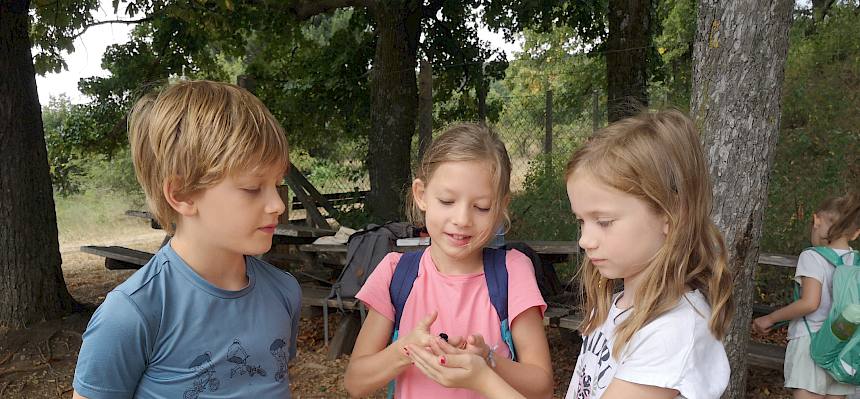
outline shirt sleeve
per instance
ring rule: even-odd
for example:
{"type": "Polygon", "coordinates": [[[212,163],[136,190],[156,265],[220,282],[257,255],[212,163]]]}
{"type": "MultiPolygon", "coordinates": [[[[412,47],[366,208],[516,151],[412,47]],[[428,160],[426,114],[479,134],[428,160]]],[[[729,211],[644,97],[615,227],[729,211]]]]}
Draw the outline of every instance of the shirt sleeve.
{"type": "Polygon", "coordinates": [[[391,252],[384,257],[373,271],[357,294],[356,297],[366,305],[390,320],[394,321],[394,308],[390,296],[389,289],[394,270],[402,255],[401,253],[391,252]]]}
{"type": "Polygon", "coordinates": [[[516,250],[512,250],[507,253],[506,262],[508,273],[508,316],[512,326],[518,315],[530,308],[537,306],[542,318],[547,307],[538,287],[532,262],[527,256],[516,250]]]}
{"type": "Polygon", "coordinates": [[[658,318],[645,326],[633,335],[627,346],[623,351],[615,377],[630,382],[646,385],[680,390],[680,383],[683,375],[687,368],[688,361],[694,344],[694,321],[675,318],[658,318]]]}
{"type": "Polygon", "coordinates": [[[79,394],[90,399],[111,398],[132,398],[146,367],[150,342],[147,325],[139,308],[125,293],[114,291],[108,294],[104,302],[93,315],[83,336],[83,341],[79,354],[74,376],[73,387],[79,394]]]}
{"type": "Polygon", "coordinates": [[[822,264],[822,261],[826,263],[824,259],[813,250],[805,250],[799,255],[795,276],[795,280],[798,284],[802,284],[802,277],[809,277],[815,279],[823,284],[826,279],[825,277],[826,271],[823,266],[829,266],[829,264],[822,264]]]}

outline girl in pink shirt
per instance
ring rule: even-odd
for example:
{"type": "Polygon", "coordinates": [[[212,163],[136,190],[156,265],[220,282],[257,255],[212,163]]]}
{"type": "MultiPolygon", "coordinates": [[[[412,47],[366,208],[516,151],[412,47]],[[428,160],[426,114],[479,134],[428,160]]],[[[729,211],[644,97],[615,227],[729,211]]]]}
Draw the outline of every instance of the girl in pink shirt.
{"type": "Polygon", "coordinates": [[[412,345],[427,347],[444,332],[449,342],[463,352],[475,354],[492,367],[501,378],[525,397],[548,398],[552,393],[553,383],[549,351],[542,322],[546,305],[540,294],[530,259],[516,250],[507,251],[505,262],[508,276],[508,320],[518,361],[510,360],[511,353],[502,338],[501,321],[490,301],[481,252],[500,224],[508,223],[507,205],[510,198],[510,161],[503,143],[489,128],[475,124],[459,124],[448,129],[433,142],[416,170],[411,192],[411,218],[415,224],[425,225],[431,238],[431,246],[424,251],[419,261],[418,274],[403,308],[397,340],[391,343],[395,314],[389,289],[393,275],[402,254],[390,253],[378,265],[357,296],[370,309],[355,345],[345,377],[346,390],[354,397],[367,396],[395,379],[394,396],[398,398],[482,398],[478,393],[465,389],[446,388],[427,377],[413,365],[406,347],[412,345]]]}

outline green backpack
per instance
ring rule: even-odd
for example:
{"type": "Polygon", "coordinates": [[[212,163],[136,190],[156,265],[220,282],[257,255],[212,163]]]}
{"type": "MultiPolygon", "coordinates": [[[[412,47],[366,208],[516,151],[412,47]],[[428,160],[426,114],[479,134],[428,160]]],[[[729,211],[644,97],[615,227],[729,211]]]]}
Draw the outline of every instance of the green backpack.
{"type": "MultiPolygon", "coordinates": [[[[836,267],[832,280],[832,305],[829,315],[818,331],[812,333],[804,316],[804,322],[811,338],[810,352],[813,362],[826,371],[838,382],[847,384],[860,385],[860,342],[860,328],[847,340],[841,340],[833,332],[832,325],[839,317],[845,309],[851,305],[860,305],[860,253],[852,251],[840,256],[831,248],[821,246],[811,248],[824,258],[831,264],[836,267]],[[852,264],[845,265],[843,261],[845,256],[854,253],[852,264]]],[[[799,299],[799,287],[795,285],[795,296],[799,299]]]]}

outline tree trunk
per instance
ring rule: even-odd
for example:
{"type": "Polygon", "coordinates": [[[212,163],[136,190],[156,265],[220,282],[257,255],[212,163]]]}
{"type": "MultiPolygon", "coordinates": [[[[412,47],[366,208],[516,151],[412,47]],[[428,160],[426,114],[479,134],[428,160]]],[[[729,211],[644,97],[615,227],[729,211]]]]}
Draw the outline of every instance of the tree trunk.
{"type": "Polygon", "coordinates": [[[377,40],[370,85],[371,97],[371,130],[369,134],[368,163],[371,188],[367,198],[369,210],[376,219],[400,220],[404,209],[402,199],[410,182],[411,139],[414,135],[418,100],[418,93],[416,77],[417,49],[420,33],[421,1],[392,1],[379,3],[371,9],[376,23],[377,40]]]}
{"type": "Polygon", "coordinates": [[[650,25],[651,1],[631,0],[609,0],[609,30],[606,51],[606,60],[608,91],[607,111],[609,123],[637,113],[636,105],[648,106],[647,83],[647,64],[646,60],[647,50],[650,43],[650,25]]]}
{"type": "Polygon", "coordinates": [[[55,211],[42,123],[29,37],[29,0],[0,0],[0,77],[0,142],[0,325],[18,328],[40,320],[54,318],[68,313],[73,309],[74,301],[67,290],[62,273],[55,211]]]}
{"type": "Polygon", "coordinates": [[[793,1],[781,0],[772,2],[699,0],[697,33],[694,48],[693,93],[691,113],[703,135],[705,150],[708,158],[715,199],[713,214],[715,222],[724,235],[729,252],[729,263],[735,274],[734,296],[737,307],[730,330],[724,341],[733,373],[724,398],[744,398],[747,371],[747,347],[749,339],[754,283],[769,177],[778,138],[780,115],[780,103],[793,1]]]}

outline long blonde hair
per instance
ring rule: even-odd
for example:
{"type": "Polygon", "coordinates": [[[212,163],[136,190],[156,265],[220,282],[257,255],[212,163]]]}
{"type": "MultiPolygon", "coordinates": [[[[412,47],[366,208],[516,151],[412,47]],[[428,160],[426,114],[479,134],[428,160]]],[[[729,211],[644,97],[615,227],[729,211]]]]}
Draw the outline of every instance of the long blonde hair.
{"type": "MultiPolygon", "coordinates": [[[[682,296],[691,288],[701,291],[712,308],[708,328],[718,340],[726,334],[734,311],[732,292],[732,274],[727,263],[727,253],[722,236],[710,218],[712,206],[712,191],[702,147],[696,129],[690,120],[677,110],[655,112],[647,112],[617,122],[601,130],[574,153],[566,168],[566,181],[578,170],[585,171],[608,186],[644,201],[656,213],[667,217],[669,227],[665,242],[642,272],[644,277],[640,288],[633,299],[634,306],[630,315],[616,329],[612,355],[617,358],[635,332],[661,315],[676,307],[682,296]]],[[[603,278],[587,257],[580,268],[581,288],[584,294],[584,320],[581,327],[584,335],[593,332],[606,321],[617,282],[603,278]]]]}
{"type": "MultiPolygon", "coordinates": [[[[490,165],[492,178],[492,186],[497,188],[491,204],[491,214],[496,225],[503,223],[506,230],[510,222],[507,206],[507,201],[510,195],[510,184],[511,162],[504,144],[493,130],[486,126],[474,123],[459,123],[450,126],[432,142],[415,170],[414,177],[421,180],[425,185],[429,184],[437,168],[443,163],[461,161],[475,161],[486,162],[490,165]]],[[[424,226],[424,213],[417,206],[410,190],[408,196],[406,212],[411,222],[419,226],[424,226]]],[[[486,244],[492,236],[493,231],[488,231],[477,237],[474,245],[479,248],[486,244]]]]}

